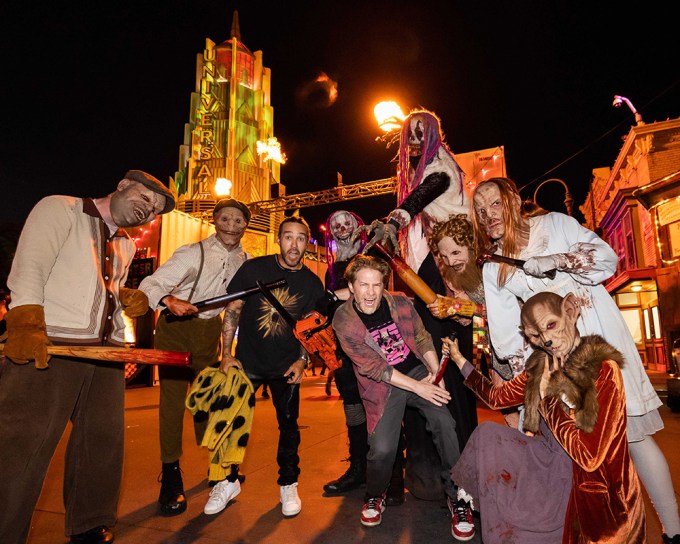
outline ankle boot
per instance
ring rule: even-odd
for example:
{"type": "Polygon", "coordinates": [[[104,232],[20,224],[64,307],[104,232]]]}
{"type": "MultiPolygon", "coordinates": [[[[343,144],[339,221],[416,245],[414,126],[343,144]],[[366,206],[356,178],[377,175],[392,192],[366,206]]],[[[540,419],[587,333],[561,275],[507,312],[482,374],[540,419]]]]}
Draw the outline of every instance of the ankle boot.
{"type": "Polygon", "coordinates": [[[368,447],[367,442],[367,434],[366,423],[364,422],[358,425],[348,426],[349,451],[350,455],[350,466],[346,472],[337,479],[325,484],[323,488],[326,493],[331,495],[340,494],[357,488],[366,483],[366,456],[368,447]]]}
{"type": "Polygon", "coordinates": [[[161,477],[161,488],[158,502],[161,515],[168,516],[175,516],[180,514],[186,510],[187,505],[179,463],[179,460],[172,463],[163,463],[161,477]]]}
{"type": "Polygon", "coordinates": [[[349,467],[346,472],[337,479],[327,483],[323,486],[324,492],[330,495],[334,495],[341,494],[361,486],[366,483],[366,470],[365,463],[353,462],[351,461],[349,467]]]}

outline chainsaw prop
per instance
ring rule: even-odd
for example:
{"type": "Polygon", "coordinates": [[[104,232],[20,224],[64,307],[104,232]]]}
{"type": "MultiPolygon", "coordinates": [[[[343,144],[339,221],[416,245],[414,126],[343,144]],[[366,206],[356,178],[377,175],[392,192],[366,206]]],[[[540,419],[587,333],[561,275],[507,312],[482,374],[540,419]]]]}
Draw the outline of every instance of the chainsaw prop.
{"type": "Polygon", "coordinates": [[[296,339],[300,342],[307,352],[316,354],[323,359],[330,372],[342,367],[342,363],[337,357],[336,352],[337,346],[336,339],[328,318],[316,311],[309,312],[299,320],[295,320],[269,289],[267,285],[257,280],[257,286],[270,304],[274,307],[292,329],[296,339]]]}
{"type": "Polygon", "coordinates": [[[483,307],[470,300],[443,296],[438,297],[432,289],[428,286],[424,280],[417,275],[401,257],[392,254],[380,243],[376,243],[374,247],[387,261],[392,269],[411,290],[426,304],[430,304],[434,302],[438,303],[438,318],[445,318],[457,315],[463,317],[471,317],[476,314],[483,315],[483,307]]]}

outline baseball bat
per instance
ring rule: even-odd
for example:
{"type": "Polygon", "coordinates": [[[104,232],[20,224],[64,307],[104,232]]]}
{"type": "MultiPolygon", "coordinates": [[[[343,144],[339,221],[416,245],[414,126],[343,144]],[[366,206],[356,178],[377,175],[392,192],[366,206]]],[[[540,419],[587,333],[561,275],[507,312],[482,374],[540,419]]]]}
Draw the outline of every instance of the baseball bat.
{"type": "MultiPolygon", "coordinates": [[[[380,243],[376,243],[374,246],[386,259],[394,271],[414,293],[425,303],[429,304],[437,300],[437,296],[434,292],[421,277],[417,275],[401,257],[392,254],[380,243]]],[[[451,311],[465,317],[472,317],[476,312],[479,316],[483,314],[482,308],[472,302],[464,299],[450,298],[457,305],[451,311]]]]}
{"type": "MultiPolygon", "coordinates": [[[[46,352],[51,355],[117,362],[174,366],[191,366],[191,353],[152,349],[100,346],[81,346],[49,345],[46,352]]],[[[0,344],[0,356],[4,351],[4,344],[0,344]]]]}
{"type": "Polygon", "coordinates": [[[394,271],[404,282],[421,300],[427,304],[434,302],[437,298],[435,293],[410,267],[401,257],[392,254],[380,243],[376,243],[374,247],[388,262],[394,271]]]}

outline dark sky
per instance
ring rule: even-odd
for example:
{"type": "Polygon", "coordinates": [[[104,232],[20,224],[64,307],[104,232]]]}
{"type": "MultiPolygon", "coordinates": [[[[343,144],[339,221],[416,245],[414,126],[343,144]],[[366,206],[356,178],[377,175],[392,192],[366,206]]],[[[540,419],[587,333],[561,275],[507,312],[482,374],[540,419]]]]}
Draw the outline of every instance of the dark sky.
{"type": "MultiPolygon", "coordinates": [[[[424,107],[439,114],[448,144],[456,154],[505,145],[507,171],[530,198],[539,181],[555,176],[568,182],[578,207],[584,200],[593,167],[612,166],[634,118],[628,107],[612,107],[615,93],[629,98],[647,123],[680,117],[680,77],[676,21],[662,2],[649,1],[627,8],[622,2],[445,0],[336,2],[167,0],[57,1],[48,3],[14,2],[4,8],[0,31],[3,77],[0,186],[2,190],[2,222],[22,222],[33,204],[48,193],[99,197],[111,191],[128,168],[145,169],[164,181],[175,172],[195,78],[195,61],[208,37],[217,43],[228,40],[233,10],[238,10],[243,43],[252,51],[263,50],[264,64],[271,69],[275,133],[289,159],[281,173],[289,194],[332,188],[339,170],[346,184],[379,179],[393,174],[395,149],[374,140],[378,133],[372,114],[373,104],[391,97],[407,108],[424,107]],[[323,72],[338,83],[338,101],[325,108],[316,95],[300,101],[298,91],[323,72]]],[[[384,216],[395,204],[391,196],[301,210],[318,236],[318,226],[333,210],[345,207],[356,211],[367,221],[384,216]]],[[[562,212],[563,189],[555,182],[541,189],[539,202],[562,212]]]]}

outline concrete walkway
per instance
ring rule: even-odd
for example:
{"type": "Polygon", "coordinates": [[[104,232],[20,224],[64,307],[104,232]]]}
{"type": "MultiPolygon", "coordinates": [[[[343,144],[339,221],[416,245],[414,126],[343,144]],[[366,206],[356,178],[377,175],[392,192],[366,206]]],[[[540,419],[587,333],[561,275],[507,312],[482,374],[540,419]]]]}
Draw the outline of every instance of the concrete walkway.
{"type": "MultiPolygon", "coordinates": [[[[325,377],[308,376],[303,379],[300,423],[302,436],[299,492],[303,505],[302,511],[296,518],[286,519],[281,515],[275,456],[278,436],[272,404],[258,395],[255,422],[242,472],[247,476],[241,494],[221,513],[211,517],[202,513],[208,497],[206,452],[194,444],[191,420],[188,413],[185,420],[184,454],[181,462],[189,505],[186,512],[174,518],[157,516],[158,478],[160,470],[157,433],[158,387],[129,388],[126,393],[126,461],[118,523],[115,528],[116,542],[122,544],[212,544],[216,543],[339,544],[366,542],[391,544],[449,543],[454,541],[450,533],[450,518],[444,501],[421,501],[407,494],[405,505],[387,508],[381,526],[366,529],[358,522],[364,492],[361,488],[341,497],[323,497],[322,485],[346,470],[347,447],[342,402],[334,386],[330,397],[324,393],[325,377]]],[[[69,541],[64,535],[64,513],[62,498],[64,439],[60,444],[49,471],[41,497],[37,506],[29,539],[29,544],[61,544],[69,541]]],[[[669,462],[676,490],[680,489],[680,416],[664,406],[660,411],[667,427],[655,436],[669,462]]],[[[647,509],[648,543],[661,543],[661,527],[646,496],[647,509]]],[[[666,374],[653,374],[653,381],[665,402],[666,374]]],[[[478,410],[480,420],[502,421],[498,414],[480,406],[478,410]]],[[[471,543],[482,542],[478,535],[471,543]]]]}

